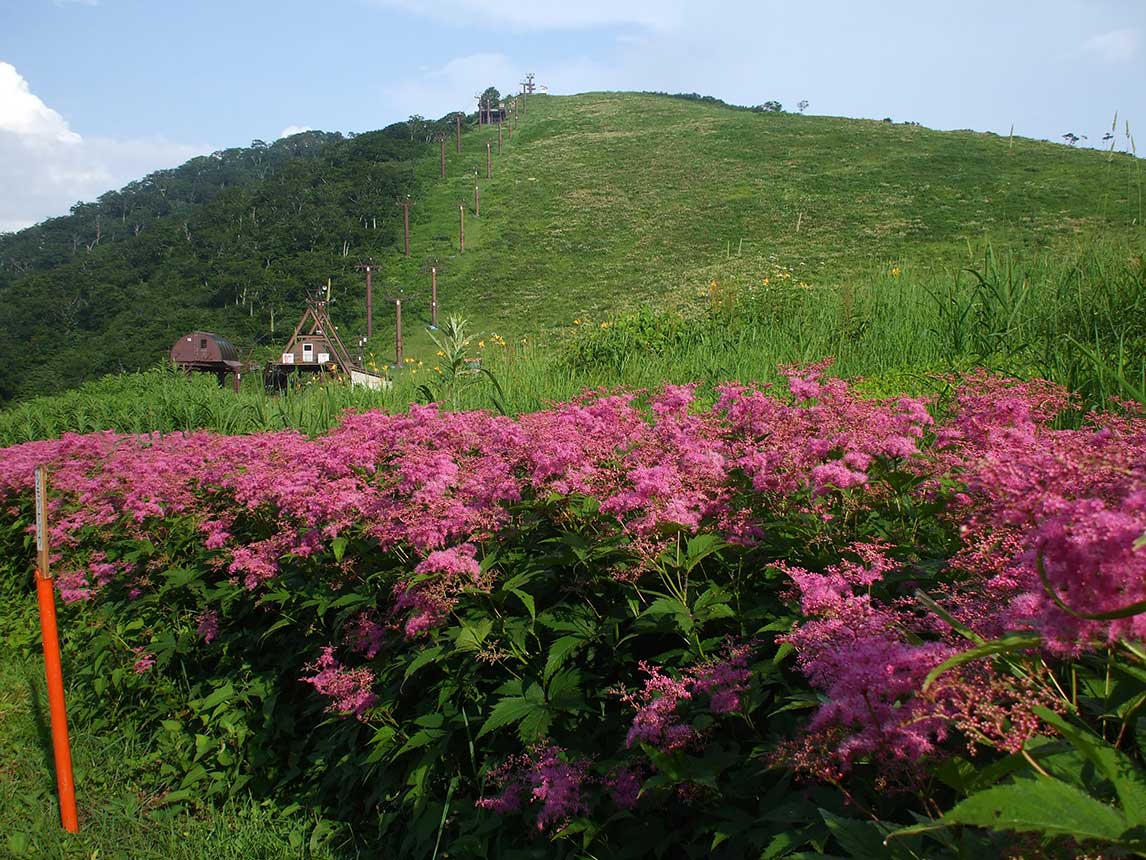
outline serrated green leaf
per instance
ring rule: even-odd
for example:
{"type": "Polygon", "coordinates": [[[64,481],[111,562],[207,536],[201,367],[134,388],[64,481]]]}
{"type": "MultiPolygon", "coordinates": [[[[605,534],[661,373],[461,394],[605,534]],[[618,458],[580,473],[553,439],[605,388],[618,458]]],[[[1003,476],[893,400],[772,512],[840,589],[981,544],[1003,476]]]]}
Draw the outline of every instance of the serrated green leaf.
{"type": "Polygon", "coordinates": [[[1128,756],[1106,742],[1101,737],[1072,725],[1059,715],[1048,709],[1039,707],[1036,711],[1040,718],[1057,729],[1075,748],[1085,756],[1114,787],[1123,811],[1131,826],[1146,826],[1146,773],[1128,756]]]}
{"type": "Polygon", "coordinates": [[[455,649],[462,651],[477,651],[481,649],[483,643],[491,631],[493,624],[492,620],[488,618],[483,618],[475,624],[463,623],[463,628],[458,635],[455,641],[455,649]]]}
{"type": "Polygon", "coordinates": [[[819,812],[832,835],[841,847],[845,849],[853,860],[885,860],[888,856],[888,850],[884,843],[884,836],[869,822],[837,816],[821,808],[819,812]]]}
{"type": "Polygon", "coordinates": [[[727,544],[716,535],[709,533],[705,533],[690,539],[686,546],[686,554],[685,565],[687,571],[691,571],[702,561],[707,557],[725,548],[727,544]]]}
{"type": "Polygon", "coordinates": [[[545,738],[548,734],[553,717],[551,711],[544,707],[538,707],[519,721],[518,734],[523,743],[529,744],[535,741],[545,738]]]}
{"type": "Polygon", "coordinates": [[[654,617],[664,615],[672,615],[679,629],[686,633],[691,632],[694,625],[690,610],[679,600],[669,597],[659,597],[642,613],[641,617],[654,617]]]}
{"type": "Polygon", "coordinates": [[[421,651],[410,661],[406,668],[404,675],[404,679],[408,679],[416,672],[420,669],[436,660],[441,654],[443,650],[441,646],[432,646],[421,651]]]}
{"type": "Polygon", "coordinates": [[[525,697],[508,697],[500,700],[494,707],[478,734],[479,739],[489,733],[505,726],[516,723],[539,711],[545,712],[544,704],[525,697]]]}
{"type": "Polygon", "coordinates": [[[166,586],[172,588],[178,588],[183,587],[200,578],[201,574],[199,570],[187,568],[173,568],[165,571],[163,575],[166,581],[166,586]]]}
{"type": "Polygon", "coordinates": [[[1120,812],[1062,781],[1046,777],[1022,779],[1009,784],[992,787],[973,795],[960,803],[942,817],[945,823],[977,826],[1000,831],[1039,832],[1046,834],[1114,842],[1128,829],[1127,820],[1120,812]]]}
{"type": "Polygon", "coordinates": [[[578,650],[584,645],[586,640],[578,636],[562,636],[555,640],[550,646],[545,666],[543,672],[543,680],[547,682],[552,675],[578,650]]]}
{"type": "Polygon", "coordinates": [[[576,668],[557,673],[548,685],[547,696],[552,707],[559,709],[569,709],[583,702],[580,683],[582,679],[581,673],[576,668]]]}

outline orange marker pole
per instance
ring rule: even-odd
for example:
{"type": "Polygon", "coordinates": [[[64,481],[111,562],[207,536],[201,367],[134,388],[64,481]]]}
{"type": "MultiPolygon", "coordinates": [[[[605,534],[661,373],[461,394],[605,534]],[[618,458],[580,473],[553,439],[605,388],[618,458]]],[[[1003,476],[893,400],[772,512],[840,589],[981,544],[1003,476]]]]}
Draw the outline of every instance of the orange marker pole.
{"type": "Polygon", "coordinates": [[[55,604],[54,583],[50,570],[47,525],[46,496],[47,481],[45,468],[37,467],[35,471],[35,494],[37,559],[36,582],[41,624],[55,766],[57,777],[61,822],[65,830],[72,833],[78,832],[78,825],[73,772],[68,734],[60,649],[55,604]]]}

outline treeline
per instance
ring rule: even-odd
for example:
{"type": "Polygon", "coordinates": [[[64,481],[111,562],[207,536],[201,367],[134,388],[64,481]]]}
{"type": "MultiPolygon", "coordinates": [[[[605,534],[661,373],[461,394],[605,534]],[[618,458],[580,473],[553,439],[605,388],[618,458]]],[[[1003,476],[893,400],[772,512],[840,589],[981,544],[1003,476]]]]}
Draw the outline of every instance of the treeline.
{"type": "MultiPolygon", "coordinates": [[[[156,172],[89,203],[78,203],[70,214],[0,238],[0,402],[61,390],[105,373],[147,367],[162,356],[181,332],[196,328],[218,329],[248,350],[269,337],[272,317],[292,326],[308,292],[332,277],[352,277],[354,264],[401,241],[401,223],[394,200],[415,190],[414,160],[431,136],[453,127],[450,118],[422,122],[416,135],[407,122],[359,135],[310,131],[268,144],[261,141],[190,160],[178,168],[156,172]]],[[[349,307],[344,325],[356,323],[349,307]]]]}

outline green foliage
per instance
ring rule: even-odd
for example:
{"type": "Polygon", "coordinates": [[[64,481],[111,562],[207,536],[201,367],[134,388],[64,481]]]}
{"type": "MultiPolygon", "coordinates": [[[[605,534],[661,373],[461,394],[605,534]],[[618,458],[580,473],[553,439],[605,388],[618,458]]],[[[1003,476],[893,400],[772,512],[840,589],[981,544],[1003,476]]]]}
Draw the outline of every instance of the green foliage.
{"type": "Polygon", "coordinates": [[[437,378],[417,386],[418,396],[426,402],[434,402],[451,409],[458,409],[467,390],[483,383],[492,389],[492,404],[496,410],[505,415],[504,394],[496,377],[489,369],[481,366],[480,359],[472,356],[470,350],[477,336],[466,333],[467,322],[458,315],[449,315],[440,332],[430,332],[431,343],[437,348],[436,361],[432,372],[437,374],[437,378]]]}

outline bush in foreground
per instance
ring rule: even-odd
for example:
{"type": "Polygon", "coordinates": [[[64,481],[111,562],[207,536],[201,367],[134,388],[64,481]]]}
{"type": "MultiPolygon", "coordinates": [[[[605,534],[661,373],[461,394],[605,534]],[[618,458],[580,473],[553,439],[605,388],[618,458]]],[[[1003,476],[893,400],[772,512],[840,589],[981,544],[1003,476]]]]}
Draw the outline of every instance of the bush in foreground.
{"type": "MultiPolygon", "coordinates": [[[[51,466],[54,559],[64,600],[76,714],[91,726],[146,736],[156,752],[144,766],[167,786],[166,802],[200,803],[246,790],[290,795],[384,838],[395,854],[413,856],[785,856],[798,852],[911,857],[1074,852],[1079,841],[1141,851],[1143,779],[1140,712],[1146,700],[1142,610],[1146,607],[1146,420],[1102,414],[1078,431],[1053,427],[1070,397],[1055,385],[970,376],[942,399],[861,400],[819,366],[788,370],[788,391],[727,386],[711,409],[697,409],[687,385],[649,393],[599,393],[516,419],[414,406],[407,415],[350,414],[329,434],[78,436],[8,448],[0,465],[7,559],[25,558],[33,465],[51,466]]],[[[15,563],[7,581],[17,587],[25,568],[15,563]]]]}

